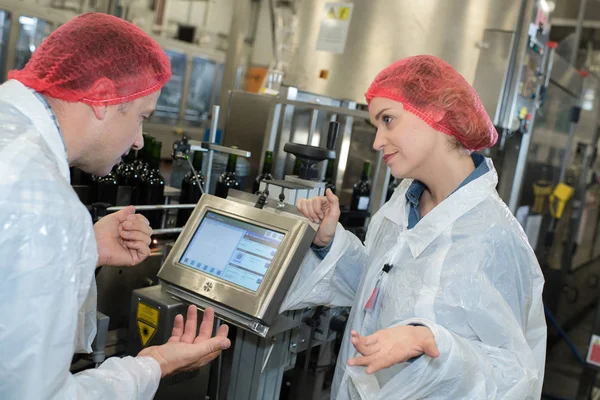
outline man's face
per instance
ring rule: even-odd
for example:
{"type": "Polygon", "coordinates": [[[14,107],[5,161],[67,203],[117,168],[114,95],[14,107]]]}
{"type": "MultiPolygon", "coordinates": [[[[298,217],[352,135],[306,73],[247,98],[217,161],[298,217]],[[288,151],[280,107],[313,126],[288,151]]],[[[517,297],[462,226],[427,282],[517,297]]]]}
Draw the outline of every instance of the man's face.
{"type": "Polygon", "coordinates": [[[101,112],[102,118],[96,121],[91,145],[85,152],[85,170],[100,176],[108,174],[114,166],[120,162],[122,156],[127,154],[131,149],[138,150],[143,148],[142,123],[153,114],[160,92],[159,91],[125,104],[105,107],[101,112]]]}

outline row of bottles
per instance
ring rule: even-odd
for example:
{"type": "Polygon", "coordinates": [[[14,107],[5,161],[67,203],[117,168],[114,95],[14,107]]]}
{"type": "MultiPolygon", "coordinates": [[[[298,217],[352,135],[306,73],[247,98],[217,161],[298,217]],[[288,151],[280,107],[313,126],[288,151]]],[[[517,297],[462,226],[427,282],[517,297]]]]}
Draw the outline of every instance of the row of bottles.
{"type": "MultiPolygon", "coordinates": [[[[137,152],[132,151],[107,175],[102,177],[86,174],[82,174],[71,183],[77,186],[85,186],[89,187],[84,203],[104,202],[113,205],[155,205],[164,203],[164,191],[165,181],[159,170],[162,143],[155,140],[152,136],[145,135],[145,146],[137,152]]],[[[182,182],[180,200],[180,204],[195,204],[200,200],[201,193],[198,181],[204,190],[204,177],[202,172],[203,156],[202,152],[194,152],[192,164],[196,173],[196,177],[191,170],[185,175],[182,182]]],[[[352,197],[350,207],[351,211],[366,211],[369,207],[371,190],[370,173],[370,162],[365,162],[360,180],[353,185],[352,197]]],[[[240,190],[240,182],[236,174],[237,155],[229,154],[226,170],[216,181],[215,196],[226,198],[230,188],[240,190]]],[[[253,193],[259,192],[261,181],[273,180],[273,151],[266,151],[261,174],[253,182],[253,193]]],[[[333,160],[328,160],[324,181],[329,189],[336,194],[335,175],[335,164],[333,160]]],[[[163,212],[159,210],[142,212],[150,221],[152,227],[157,228],[161,226],[163,212]]],[[[193,209],[183,209],[178,211],[177,226],[184,226],[191,214],[193,209]]],[[[394,178],[390,180],[386,201],[390,198],[397,184],[394,178]]]]}

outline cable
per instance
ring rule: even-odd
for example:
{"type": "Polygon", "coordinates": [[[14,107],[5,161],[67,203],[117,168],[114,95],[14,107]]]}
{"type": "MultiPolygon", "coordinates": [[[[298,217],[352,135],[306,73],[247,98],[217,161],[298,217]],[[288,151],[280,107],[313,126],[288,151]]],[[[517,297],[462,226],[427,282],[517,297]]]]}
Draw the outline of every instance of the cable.
{"type": "Polygon", "coordinates": [[[564,330],[560,326],[554,315],[550,311],[544,303],[544,310],[546,315],[552,324],[558,331],[560,336],[564,339],[566,343],[569,347],[571,351],[576,357],[581,365],[585,365],[586,363],[584,359],[581,355],[564,330]]]}
{"type": "Polygon", "coordinates": [[[196,172],[191,161],[190,160],[189,156],[186,158],[191,169],[197,184],[199,189],[201,193],[201,195],[203,195],[205,194],[203,189],[196,172]]]}

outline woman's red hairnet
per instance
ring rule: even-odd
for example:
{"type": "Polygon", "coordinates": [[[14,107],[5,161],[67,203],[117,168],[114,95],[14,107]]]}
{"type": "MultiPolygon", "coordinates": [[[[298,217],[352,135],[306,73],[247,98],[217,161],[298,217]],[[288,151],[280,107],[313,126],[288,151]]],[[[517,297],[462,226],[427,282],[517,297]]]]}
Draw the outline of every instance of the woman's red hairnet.
{"type": "Polygon", "coordinates": [[[171,76],[170,61],[162,49],[150,36],[134,25],[111,15],[98,13],[88,13],[75,18],[55,30],[36,50],[23,70],[9,71],[8,78],[16,80],[41,93],[64,101],[85,103],[91,105],[110,105],[126,103],[150,94],[162,88],[171,76]]]}
{"type": "Polygon", "coordinates": [[[405,58],[394,63],[379,73],[370,86],[365,96],[369,105],[372,99],[376,97],[386,98],[402,103],[405,110],[409,111],[438,131],[455,137],[468,149],[472,151],[478,151],[492,146],[497,142],[498,135],[494,126],[475,91],[467,82],[451,65],[436,57],[427,55],[422,55],[405,58]],[[444,113],[442,119],[436,122],[432,115],[439,115],[440,110],[444,113]]]}

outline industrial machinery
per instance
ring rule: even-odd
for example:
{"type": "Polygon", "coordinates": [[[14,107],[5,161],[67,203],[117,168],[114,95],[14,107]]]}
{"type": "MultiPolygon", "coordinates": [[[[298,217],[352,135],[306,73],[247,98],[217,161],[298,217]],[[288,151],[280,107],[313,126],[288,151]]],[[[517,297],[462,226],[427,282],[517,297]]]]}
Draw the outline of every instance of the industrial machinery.
{"type": "MultiPolygon", "coordinates": [[[[352,186],[360,178],[364,162],[368,162],[374,167],[370,178],[373,183],[369,211],[372,215],[384,204],[389,173],[379,153],[373,150],[372,146],[375,136],[375,128],[369,123],[369,115],[366,106],[360,106],[353,102],[343,101],[300,91],[292,87],[281,87],[278,97],[234,90],[230,92],[223,144],[229,146],[237,145],[262,154],[267,150],[273,150],[273,177],[281,181],[286,175],[295,175],[293,171],[296,158],[293,153],[286,151],[285,147],[294,144],[317,146],[327,148],[327,135],[331,122],[338,122],[340,131],[335,146],[336,158],[328,161],[333,164],[333,175],[336,192],[342,206],[351,204],[352,186]]],[[[251,161],[251,174],[257,175],[263,160],[257,158],[251,161]]],[[[316,176],[321,179],[325,176],[326,165],[320,165],[316,176]]]]}
{"type": "MultiPolygon", "coordinates": [[[[168,310],[176,301],[195,304],[201,309],[213,307],[218,318],[237,328],[231,335],[233,346],[229,353],[235,361],[222,361],[212,364],[218,378],[209,382],[214,386],[208,390],[224,393],[216,398],[243,399],[279,398],[283,372],[288,363],[292,329],[302,326],[302,320],[290,314],[279,316],[279,307],[316,232],[316,227],[289,205],[281,206],[278,202],[264,199],[257,204],[258,197],[238,192],[225,199],[204,195],[169,254],[159,274],[162,290],[158,290],[156,286],[135,291],[132,312],[137,317],[139,307],[149,307],[153,310],[168,310]],[[218,382],[229,382],[225,387],[218,382]]],[[[168,321],[161,326],[158,322],[154,325],[148,325],[148,329],[163,333],[170,331],[172,322],[168,321]]],[[[143,332],[134,328],[130,336],[134,343],[145,340],[143,332]]],[[[167,391],[164,398],[174,393],[167,391]]],[[[207,387],[205,380],[201,387],[207,387]]]]}
{"type": "MultiPolygon", "coordinates": [[[[600,254],[598,195],[588,180],[597,140],[598,80],[595,76],[583,77],[548,46],[549,15],[533,0],[432,1],[428,5],[376,0],[364,2],[350,0],[331,23],[347,34],[335,45],[323,43],[321,31],[328,3],[323,0],[306,0],[298,4],[297,50],[276,96],[232,90],[228,95],[222,141],[216,130],[217,113],[209,111],[219,100],[224,53],[157,37],[172,62],[174,76],[160,95],[156,115],[144,128],[164,143],[176,142],[175,149],[163,146],[163,160],[174,153],[205,152],[206,193],[213,193],[218,152],[249,156],[250,176],[258,174],[266,149],[274,152],[274,180],[260,183],[261,197],[231,190],[227,200],[205,195],[198,204],[152,204],[141,208],[167,210],[195,208],[191,218],[184,228],[163,225],[156,231],[159,241],[148,260],[134,269],[104,268],[98,271],[99,309],[111,317],[108,344],[116,349],[111,354],[124,354],[122,342],[130,355],[144,347],[165,342],[175,315],[185,310],[185,304],[216,308],[219,319],[232,325],[233,348],[210,366],[196,373],[178,374],[163,381],[156,399],[190,396],[229,399],[277,399],[295,391],[302,398],[316,398],[334,361],[336,333],[344,329],[342,309],[316,308],[279,315],[277,307],[317,228],[294,211],[296,200],[322,194],[325,166],[315,163],[326,159],[335,166],[334,179],[342,204],[347,203],[365,160],[375,167],[369,213],[374,213],[384,204],[390,175],[377,152],[371,149],[375,134],[362,95],[377,72],[399,58],[419,53],[431,53],[448,61],[474,85],[501,136],[498,145],[486,153],[494,162],[500,176],[499,193],[513,212],[523,211],[523,225],[547,275],[546,299],[562,324],[570,324],[569,310],[576,304],[575,314],[583,313],[597,288],[586,288],[590,262],[600,254]],[[364,30],[376,17],[382,30],[378,35],[364,35],[364,30]],[[296,156],[306,160],[300,174],[291,173],[296,156]],[[232,242],[213,242],[217,228],[232,242]],[[326,133],[333,125],[341,138],[332,142],[326,133]],[[307,384],[308,367],[315,358],[313,380],[307,384]],[[167,235],[179,235],[175,244],[159,240],[167,235]],[[210,138],[205,130],[211,121],[210,138]]],[[[19,29],[28,34],[22,23],[36,23],[35,33],[26,37],[26,50],[33,52],[41,37],[68,19],[63,12],[54,14],[31,9],[8,9],[0,18],[0,38],[0,74],[16,66],[19,29]],[[52,22],[48,26],[37,22],[41,19],[52,22]]],[[[550,342],[557,340],[551,331],[550,342]]]]}
{"type": "Polygon", "coordinates": [[[258,198],[252,195],[222,199],[204,194],[166,260],[158,275],[167,292],[202,308],[214,307],[219,318],[262,337],[266,337],[275,322],[279,307],[313,239],[317,229],[292,206],[280,207],[278,203],[267,200],[264,205],[257,202],[258,198]]]}
{"type": "MultiPolygon", "coordinates": [[[[219,324],[225,322],[231,326],[232,349],[210,365],[193,373],[182,373],[163,379],[155,398],[196,397],[239,399],[279,399],[287,389],[301,387],[315,393],[321,393],[327,371],[335,364],[332,355],[335,341],[344,329],[344,310],[321,307],[279,314],[279,307],[319,227],[299,213],[295,206],[296,195],[280,196],[278,184],[294,185],[306,194],[322,194],[325,184],[316,180],[317,171],[312,165],[325,159],[334,159],[338,122],[332,122],[327,148],[298,145],[287,146],[287,150],[304,160],[301,176],[287,176],[281,181],[262,182],[262,192],[257,195],[230,190],[226,199],[204,194],[196,205],[176,204],[140,206],[143,210],[153,208],[163,210],[196,207],[184,228],[161,227],[155,230],[156,238],[179,233],[175,243],[160,242],[155,250],[162,249],[163,257],[157,253],[136,269],[145,268],[137,272],[103,267],[97,275],[99,290],[98,309],[111,316],[110,325],[105,317],[102,321],[110,333],[101,332],[102,343],[109,343],[107,355],[136,354],[144,347],[164,343],[170,335],[175,315],[184,313],[187,304],[195,304],[201,311],[210,306],[215,309],[219,324]],[[318,369],[307,379],[313,349],[318,349],[318,369]]],[[[194,151],[206,152],[205,188],[210,187],[210,177],[215,151],[247,157],[252,153],[247,151],[184,138],[172,145],[174,159],[186,159],[194,151]]],[[[216,136],[216,117],[211,128],[211,140],[216,136]]],[[[121,207],[110,207],[105,212],[117,211],[121,207]]],[[[218,116],[219,110],[216,106],[212,112],[218,116]]]]}

